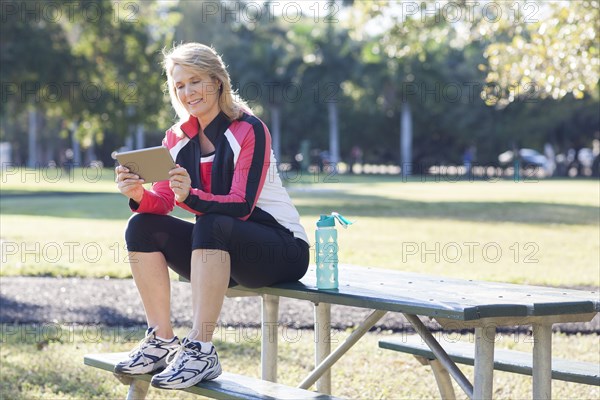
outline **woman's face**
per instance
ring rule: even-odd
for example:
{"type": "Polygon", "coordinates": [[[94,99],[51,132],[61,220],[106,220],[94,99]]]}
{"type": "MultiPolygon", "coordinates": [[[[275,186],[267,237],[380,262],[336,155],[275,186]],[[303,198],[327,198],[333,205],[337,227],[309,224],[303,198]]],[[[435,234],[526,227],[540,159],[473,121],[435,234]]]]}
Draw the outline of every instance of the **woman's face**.
{"type": "Polygon", "coordinates": [[[205,73],[198,73],[184,68],[177,64],[173,69],[172,75],[177,97],[189,113],[189,114],[199,118],[201,122],[205,124],[211,121],[220,111],[218,102],[219,96],[219,88],[220,84],[218,81],[211,79],[209,75],[205,73]]]}

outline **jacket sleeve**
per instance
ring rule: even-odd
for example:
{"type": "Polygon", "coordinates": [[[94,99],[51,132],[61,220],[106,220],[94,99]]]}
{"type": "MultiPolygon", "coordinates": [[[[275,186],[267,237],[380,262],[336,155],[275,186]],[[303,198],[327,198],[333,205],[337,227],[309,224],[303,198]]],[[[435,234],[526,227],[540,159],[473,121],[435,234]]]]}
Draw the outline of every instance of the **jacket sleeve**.
{"type": "Polygon", "coordinates": [[[268,170],[270,165],[271,141],[270,135],[266,127],[260,122],[251,125],[251,131],[245,135],[240,146],[239,156],[234,168],[230,192],[225,195],[216,195],[197,189],[192,189],[189,195],[183,203],[178,203],[181,207],[198,215],[205,213],[218,213],[232,216],[244,220],[248,219],[254,208],[264,185],[268,170]]]}
{"type": "Polygon", "coordinates": [[[164,215],[168,214],[173,210],[175,203],[173,191],[170,189],[168,180],[155,183],[150,190],[146,189],[145,188],[142,200],[138,203],[130,199],[129,205],[132,211],[139,213],[161,214],[164,215]]]}

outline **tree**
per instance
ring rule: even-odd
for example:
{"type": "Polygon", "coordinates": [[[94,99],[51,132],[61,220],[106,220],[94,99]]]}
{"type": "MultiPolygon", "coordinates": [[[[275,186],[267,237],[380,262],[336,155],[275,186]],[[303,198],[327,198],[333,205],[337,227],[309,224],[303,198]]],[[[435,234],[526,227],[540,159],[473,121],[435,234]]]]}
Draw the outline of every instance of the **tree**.
{"type": "Polygon", "coordinates": [[[234,86],[242,97],[249,96],[247,99],[256,112],[270,118],[270,126],[273,148],[277,160],[281,160],[282,107],[287,95],[286,91],[295,80],[298,67],[302,62],[301,53],[287,36],[293,35],[293,28],[281,18],[272,14],[273,9],[267,2],[260,12],[256,12],[256,4],[219,2],[184,2],[182,7],[184,17],[176,35],[183,41],[198,41],[212,46],[221,53],[228,67],[234,86]],[[202,15],[203,24],[199,25],[196,20],[198,15],[202,15]]]}
{"type": "MultiPolygon", "coordinates": [[[[162,90],[162,78],[160,72],[160,51],[170,38],[171,28],[175,22],[174,14],[163,6],[151,1],[139,3],[102,0],[71,2],[67,0],[50,3],[32,0],[26,2],[3,5],[2,12],[11,14],[2,16],[1,54],[3,99],[0,112],[10,120],[2,125],[3,139],[23,144],[22,125],[29,125],[29,151],[29,164],[33,165],[41,147],[55,147],[58,140],[73,136],[78,149],[78,139],[93,152],[93,147],[109,137],[114,150],[135,125],[146,124],[150,126],[163,125],[167,115],[162,90]],[[29,113],[28,123],[22,123],[24,112],[29,113]],[[19,12],[19,6],[31,12],[19,12]]],[[[56,159],[56,151],[46,151],[45,159],[56,159]]]]}
{"type": "Polygon", "coordinates": [[[506,105],[519,97],[532,97],[560,99],[570,93],[576,99],[582,99],[585,92],[597,98],[600,62],[598,22],[600,18],[600,1],[594,1],[519,3],[508,4],[500,3],[501,9],[507,15],[514,14],[515,21],[501,19],[501,24],[490,24],[482,18],[473,28],[488,38],[489,44],[484,54],[488,62],[486,81],[498,86],[502,105],[506,105]]]}
{"type": "Polygon", "coordinates": [[[98,85],[102,91],[102,95],[97,97],[85,96],[85,92],[73,102],[69,115],[79,126],[77,134],[82,140],[102,142],[105,132],[111,132],[122,139],[131,134],[132,127],[142,123],[155,130],[157,126],[165,126],[170,118],[163,91],[164,78],[161,73],[161,51],[172,39],[173,32],[172,28],[179,17],[168,9],[160,9],[156,2],[129,3],[134,8],[123,12],[116,12],[113,7],[123,7],[122,3],[114,3],[108,0],[96,2],[103,10],[94,24],[86,24],[81,19],[69,27],[69,31],[76,39],[73,44],[73,53],[79,57],[80,63],[78,70],[80,81],[98,85]]]}
{"type": "MultiPolygon", "coordinates": [[[[69,43],[61,25],[54,23],[49,23],[38,15],[24,14],[19,12],[19,4],[4,4],[0,9],[1,28],[0,39],[0,74],[2,85],[2,100],[0,104],[0,114],[5,121],[2,131],[2,139],[13,143],[20,156],[16,159],[27,158],[27,164],[32,167],[38,165],[38,148],[40,143],[47,143],[51,138],[45,133],[43,115],[47,113],[51,115],[59,115],[70,106],[68,96],[63,95],[63,83],[73,81],[74,77],[72,70],[64,67],[74,62],[74,58],[71,54],[69,43]],[[20,122],[22,114],[28,114],[27,123],[20,122]],[[28,134],[24,136],[22,126],[26,126],[28,134]]],[[[31,1],[22,4],[33,10],[39,10],[43,1],[31,1]]]]}
{"type": "MultiPolygon", "coordinates": [[[[586,111],[589,103],[597,103],[598,60],[597,29],[597,2],[556,3],[536,2],[429,2],[425,3],[373,1],[360,3],[371,21],[378,21],[382,27],[381,39],[373,45],[373,52],[385,55],[398,74],[389,87],[401,88],[392,98],[408,97],[415,119],[416,135],[414,161],[424,160],[460,162],[460,149],[471,141],[478,144],[478,154],[481,162],[497,162],[496,153],[516,142],[540,148],[547,142],[556,140],[557,126],[576,126],[563,119],[590,120],[586,111]],[[457,84],[464,94],[455,101],[448,98],[443,91],[457,84]],[[564,112],[548,113],[549,107],[562,108],[564,112]],[[568,59],[575,64],[566,66],[560,64],[568,59]],[[582,73],[574,73],[573,66],[581,69],[582,73]],[[534,75],[542,82],[533,82],[534,75]],[[573,48],[564,52],[565,45],[573,48]],[[577,34],[567,38],[568,32],[577,34]],[[434,101],[436,95],[443,101],[434,101]],[[535,115],[545,115],[540,120],[535,115]],[[416,89],[416,95],[408,94],[416,89]]],[[[590,142],[595,128],[586,122],[576,124],[582,128],[571,131],[562,143],[590,142]]]]}

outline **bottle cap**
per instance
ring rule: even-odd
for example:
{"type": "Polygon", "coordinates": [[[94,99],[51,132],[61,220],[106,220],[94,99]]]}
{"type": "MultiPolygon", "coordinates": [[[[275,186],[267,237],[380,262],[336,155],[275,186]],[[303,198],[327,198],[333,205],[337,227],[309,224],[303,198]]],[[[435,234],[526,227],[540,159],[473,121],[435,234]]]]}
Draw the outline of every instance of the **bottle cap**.
{"type": "Polygon", "coordinates": [[[335,219],[333,216],[329,216],[322,214],[320,217],[319,221],[316,222],[317,227],[334,227],[335,225],[335,219]]]}
{"type": "Polygon", "coordinates": [[[340,214],[336,212],[332,212],[331,215],[320,214],[320,220],[316,222],[317,227],[334,227],[336,219],[340,225],[341,225],[345,228],[353,223],[345,218],[340,214]]]}

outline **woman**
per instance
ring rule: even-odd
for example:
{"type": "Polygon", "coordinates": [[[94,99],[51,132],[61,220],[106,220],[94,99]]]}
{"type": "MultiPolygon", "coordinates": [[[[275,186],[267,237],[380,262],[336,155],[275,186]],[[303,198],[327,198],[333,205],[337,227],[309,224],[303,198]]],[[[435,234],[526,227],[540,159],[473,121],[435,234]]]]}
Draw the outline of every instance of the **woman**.
{"type": "Polygon", "coordinates": [[[220,376],[221,368],[217,354],[211,341],[227,287],[238,284],[250,287],[259,287],[300,279],[306,272],[309,260],[308,238],[299,221],[299,216],[278,176],[268,129],[232,91],[229,75],[221,58],[212,48],[198,43],[188,43],[176,47],[165,54],[164,65],[171,102],[181,121],[166,132],[163,145],[169,148],[177,167],[171,170],[169,180],[155,183],[151,190],[144,189],[142,180],[122,166],[116,168],[118,187],[121,193],[129,198],[129,205],[136,214],[130,218],[125,234],[133,277],[144,305],[148,326],[146,337],[127,359],[117,365],[116,372],[135,374],[147,373],[166,368],[152,378],[152,386],[172,389],[185,388],[220,376]],[[192,331],[182,342],[174,335],[170,321],[170,283],[167,266],[191,281],[193,322],[192,331]],[[196,215],[195,224],[168,215],[175,204],[196,215]]]}

